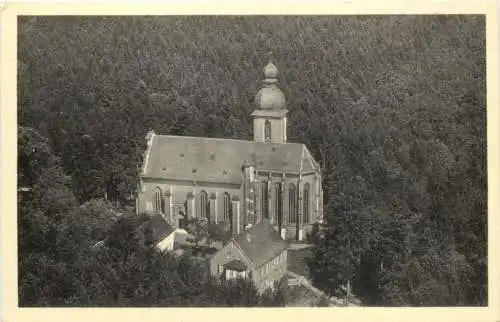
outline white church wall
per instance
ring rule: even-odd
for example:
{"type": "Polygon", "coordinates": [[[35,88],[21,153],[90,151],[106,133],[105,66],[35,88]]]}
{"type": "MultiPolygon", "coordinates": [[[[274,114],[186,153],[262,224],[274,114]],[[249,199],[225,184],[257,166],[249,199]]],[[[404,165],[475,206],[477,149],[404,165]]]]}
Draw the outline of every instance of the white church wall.
{"type": "MultiPolygon", "coordinates": [[[[275,118],[267,118],[271,125],[271,141],[279,143],[286,141],[286,118],[281,119],[275,118]]],[[[254,120],[254,140],[258,142],[265,142],[265,126],[266,118],[256,117],[254,120]]]]}
{"type": "Polygon", "coordinates": [[[274,142],[281,143],[285,141],[284,126],[284,120],[282,119],[270,119],[271,127],[272,128],[271,135],[271,141],[274,142]]]}
{"type": "MultiPolygon", "coordinates": [[[[224,206],[223,200],[225,192],[229,193],[231,197],[235,195],[241,196],[241,187],[237,185],[219,184],[196,184],[178,181],[158,180],[159,181],[149,180],[143,182],[143,187],[142,192],[139,197],[139,212],[149,212],[153,211],[153,201],[155,197],[154,193],[157,187],[161,189],[164,194],[167,190],[172,193],[171,200],[172,204],[182,204],[188,200],[188,195],[194,192],[193,212],[197,218],[199,214],[199,195],[203,190],[207,193],[209,201],[212,194],[215,194],[217,199],[217,215],[219,219],[222,217],[224,206]]],[[[210,216],[214,219],[214,214],[210,216]]]]}

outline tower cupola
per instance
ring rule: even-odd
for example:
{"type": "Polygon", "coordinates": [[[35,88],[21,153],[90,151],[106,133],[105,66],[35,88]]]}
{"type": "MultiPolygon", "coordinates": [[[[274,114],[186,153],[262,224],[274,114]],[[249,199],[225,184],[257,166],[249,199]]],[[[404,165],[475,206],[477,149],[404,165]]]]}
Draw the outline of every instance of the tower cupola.
{"type": "Polygon", "coordinates": [[[279,73],[278,68],[270,61],[263,69],[264,76],[263,87],[257,93],[255,97],[256,110],[252,114],[254,121],[254,141],[258,142],[275,143],[286,143],[287,113],[285,96],[282,90],[277,86],[279,73]]]}
{"type": "Polygon", "coordinates": [[[286,101],[285,96],[281,89],[277,86],[279,73],[278,69],[271,61],[263,68],[264,75],[263,86],[256,95],[255,100],[258,109],[265,110],[284,109],[286,105],[286,101]]]}

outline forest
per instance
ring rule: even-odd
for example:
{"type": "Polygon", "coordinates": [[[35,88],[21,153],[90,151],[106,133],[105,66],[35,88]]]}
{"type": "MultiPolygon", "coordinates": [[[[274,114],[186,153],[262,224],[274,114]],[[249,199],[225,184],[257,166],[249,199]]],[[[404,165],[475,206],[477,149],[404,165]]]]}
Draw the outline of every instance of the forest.
{"type": "Polygon", "coordinates": [[[262,82],[262,72],[271,51],[273,61],[280,71],[280,88],[285,92],[289,110],[288,141],[304,143],[322,166],[325,221],[311,237],[314,255],[308,264],[310,278],[317,287],[332,295],[344,294],[347,283],[364,305],[399,306],[487,305],[487,216],[485,16],[476,15],[410,15],[402,16],[91,16],[25,16],[18,19],[18,204],[20,305],[31,306],[131,306],[263,305],[276,299],[258,299],[249,284],[218,286],[205,276],[185,280],[186,274],[196,275],[196,262],[160,255],[131,241],[129,223],[115,214],[131,212],[147,131],[152,130],[160,134],[252,139],[251,113],[255,107],[253,99],[262,82]],[[106,234],[118,240],[98,255],[89,245],[106,234]],[[239,303],[227,303],[234,291],[244,297],[239,303]]]}

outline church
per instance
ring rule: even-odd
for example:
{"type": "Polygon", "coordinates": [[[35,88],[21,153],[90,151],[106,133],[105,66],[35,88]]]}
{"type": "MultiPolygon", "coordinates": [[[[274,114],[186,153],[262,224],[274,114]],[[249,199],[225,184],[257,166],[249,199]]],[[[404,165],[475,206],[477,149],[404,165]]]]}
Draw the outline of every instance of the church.
{"type": "Polygon", "coordinates": [[[288,112],[285,95],[278,86],[279,70],[270,62],[264,69],[263,87],[255,95],[256,110],[250,115],[253,119],[253,141],[215,138],[162,135],[150,131],[147,136],[147,146],[139,176],[139,184],[136,208],[137,213],[159,214],[176,227],[182,226],[194,218],[203,218],[213,223],[224,225],[236,236],[253,225],[263,222],[269,222],[284,239],[303,240],[316,222],[321,222],[323,213],[323,200],[322,179],[320,166],[304,144],[287,142],[287,118],[288,112]]]}

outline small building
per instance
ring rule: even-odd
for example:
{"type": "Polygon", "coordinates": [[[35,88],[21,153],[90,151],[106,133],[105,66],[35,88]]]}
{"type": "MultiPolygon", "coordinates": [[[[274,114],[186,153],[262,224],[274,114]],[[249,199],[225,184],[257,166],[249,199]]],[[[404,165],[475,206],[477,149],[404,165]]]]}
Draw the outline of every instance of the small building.
{"type": "Polygon", "coordinates": [[[287,268],[287,254],[288,242],[282,239],[280,235],[270,223],[264,221],[249,228],[245,231],[233,237],[214,255],[210,261],[210,270],[212,275],[225,279],[242,278],[251,278],[259,291],[262,292],[268,288],[273,288],[275,282],[279,282],[286,274],[287,268]]]}
{"type": "Polygon", "coordinates": [[[146,240],[146,234],[149,230],[151,242],[155,246],[162,251],[169,251],[173,250],[176,243],[181,243],[186,240],[188,234],[186,230],[174,227],[167,222],[163,217],[157,215],[152,217],[142,224],[137,230],[137,236],[141,243],[144,243],[146,240]]]}

